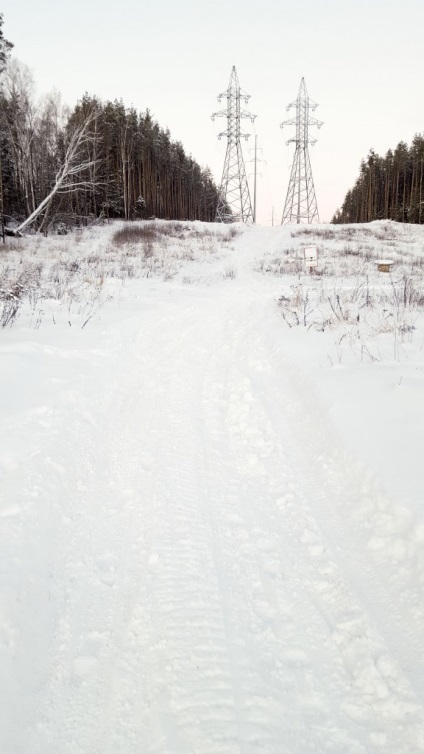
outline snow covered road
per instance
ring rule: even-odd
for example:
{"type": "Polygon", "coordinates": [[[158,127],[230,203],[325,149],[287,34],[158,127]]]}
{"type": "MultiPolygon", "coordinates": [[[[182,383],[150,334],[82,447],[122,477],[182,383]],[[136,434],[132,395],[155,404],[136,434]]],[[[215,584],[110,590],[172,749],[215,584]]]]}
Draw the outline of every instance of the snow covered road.
{"type": "Polygon", "coordinates": [[[41,367],[36,404],[23,408],[21,425],[13,412],[6,430],[11,439],[1,446],[3,481],[0,536],[2,563],[0,750],[6,754],[372,754],[418,754],[424,750],[424,566],[417,555],[423,535],[402,508],[379,492],[341,446],[324,408],[306,379],[289,357],[275,306],[275,294],[251,273],[248,255],[235,279],[204,287],[143,281],[138,316],[120,313],[120,320],[66,339],[60,353],[39,330],[21,351],[41,367]],[[400,554],[396,548],[401,524],[410,532],[410,548],[400,554]],[[382,536],[394,557],[380,557],[382,536]]]}

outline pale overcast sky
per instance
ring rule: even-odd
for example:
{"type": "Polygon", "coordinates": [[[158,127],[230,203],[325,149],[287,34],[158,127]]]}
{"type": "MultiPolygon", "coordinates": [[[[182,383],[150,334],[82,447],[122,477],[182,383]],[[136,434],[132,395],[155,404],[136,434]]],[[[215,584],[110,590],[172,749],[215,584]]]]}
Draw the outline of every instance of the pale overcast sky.
{"type": "Polygon", "coordinates": [[[286,112],[286,105],[295,99],[303,75],[311,98],[320,104],[314,115],[325,123],[310,154],[321,221],[329,221],[358,175],[360,162],[371,148],[382,154],[402,140],[409,143],[415,134],[424,132],[423,54],[424,0],[262,0],[256,4],[250,0],[121,0],[113,3],[106,0],[3,0],[4,35],[15,44],[14,55],[32,69],[39,95],[56,88],[71,107],[86,91],[103,99],[120,99],[142,111],[148,107],[161,126],[170,128],[171,134],[200,164],[209,166],[219,184],[225,153],[225,138],[218,142],[217,133],[225,128],[225,120],[211,121],[210,114],[222,108],[215,97],[227,88],[232,66],[236,66],[242,88],[251,95],[249,110],[258,115],[254,128],[245,121],[253,137],[243,146],[246,161],[256,132],[264,161],[258,181],[258,221],[270,225],[273,207],[275,224],[280,222],[287,188],[293,148],[284,143],[293,133],[278,126],[292,114],[286,112]]]}

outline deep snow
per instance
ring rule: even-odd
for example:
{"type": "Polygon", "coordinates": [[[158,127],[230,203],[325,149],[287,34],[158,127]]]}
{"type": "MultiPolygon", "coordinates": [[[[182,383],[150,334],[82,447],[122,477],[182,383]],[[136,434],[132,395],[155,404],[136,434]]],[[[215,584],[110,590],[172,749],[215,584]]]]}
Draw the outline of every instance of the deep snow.
{"type": "Polygon", "coordinates": [[[394,279],[375,271],[373,259],[387,255],[388,236],[399,275],[412,276],[417,290],[423,292],[422,266],[409,264],[424,254],[424,230],[379,223],[351,230],[319,226],[307,237],[287,228],[240,228],[237,238],[226,238],[227,228],[214,227],[215,239],[202,236],[205,226],[185,224],[184,238],[158,242],[158,250],[139,267],[137,247],[121,265],[122,249],[112,252],[110,227],[86,231],[83,239],[31,239],[1,256],[2,270],[38,263],[37,286],[46,289],[41,299],[33,289],[13,325],[0,331],[0,751],[6,754],[333,754],[421,754],[424,750],[424,339],[423,306],[416,306],[387,315],[394,279]],[[299,260],[303,244],[318,243],[322,276],[308,276],[299,260]],[[376,299],[358,315],[345,309],[364,280],[376,299]],[[339,297],[341,315],[330,323],[333,290],[339,297]],[[76,273],[67,289],[58,260],[76,273]],[[343,254],[348,234],[360,257],[343,254]],[[306,325],[289,322],[305,313],[306,325]],[[370,248],[361,251],[361,232],[370,248]]]}

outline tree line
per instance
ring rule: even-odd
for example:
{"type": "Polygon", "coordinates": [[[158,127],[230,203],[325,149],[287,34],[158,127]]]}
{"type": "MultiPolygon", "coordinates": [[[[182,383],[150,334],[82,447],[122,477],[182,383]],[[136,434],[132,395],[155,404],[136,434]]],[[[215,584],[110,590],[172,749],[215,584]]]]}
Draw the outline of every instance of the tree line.
{"type": "Polygon", "coordinates": [[[85,95],[72,111],[62,104],[60,95],[56,92],[35,103],[32,78],[29,69],[16,60],[7,59],[12,45],[4,39],[0,14],[0,143],[2,212],[7,221],[19,222],[33,216],[32,225],[46,231],[52,221],[62,217],[75,222],[98,217],[131,219],[151,217],[211,221],[215,219],[219,193],[209,169],[200,167],[191,155],[187,155],[181,143],[172,139],[169,130],[160,127],[148,110],[140,114],[133,108],[126,108],[122,101],[103,102],[94,96],[85,95]],[[70,153],[70,146],[77,133],[84,133],[74,154],[70,172],[63,181],[63,166],[70,153]]]}
{"type": "Polygon", "coordinates": [[[367,159],[361,162],[359,175],[353,187],[347,193],[342,206],[335,214],[332,223],[359,223],[382,219],[388,219],[400,222],[424,224],[424,135],[416,135],[409,146],[404,142],[400,142],[394,151],[389,150],[383,158],[370,149],[367,159]]]}

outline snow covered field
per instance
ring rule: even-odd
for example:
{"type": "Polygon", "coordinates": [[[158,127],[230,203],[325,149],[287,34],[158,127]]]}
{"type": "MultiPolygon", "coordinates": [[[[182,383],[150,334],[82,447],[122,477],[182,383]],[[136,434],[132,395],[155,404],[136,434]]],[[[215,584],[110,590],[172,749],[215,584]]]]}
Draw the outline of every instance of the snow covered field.
{"type": "Polygon", "coordinates": [[[157,222],[118,233],[120,224],[88,229],[78,235],[10,241],[0,252],[0,590],[0,752],[8,754],[423,754],[424,734],[424,228],[380,222],[364,226],[239,227],[157,222]],[[317,274],[308,274],[301,263],[304,244],[316,244],[321,254],[317,274]],[[391,275],[377,271],[375,260],[389,257],[396,262],[391,275]]]}

